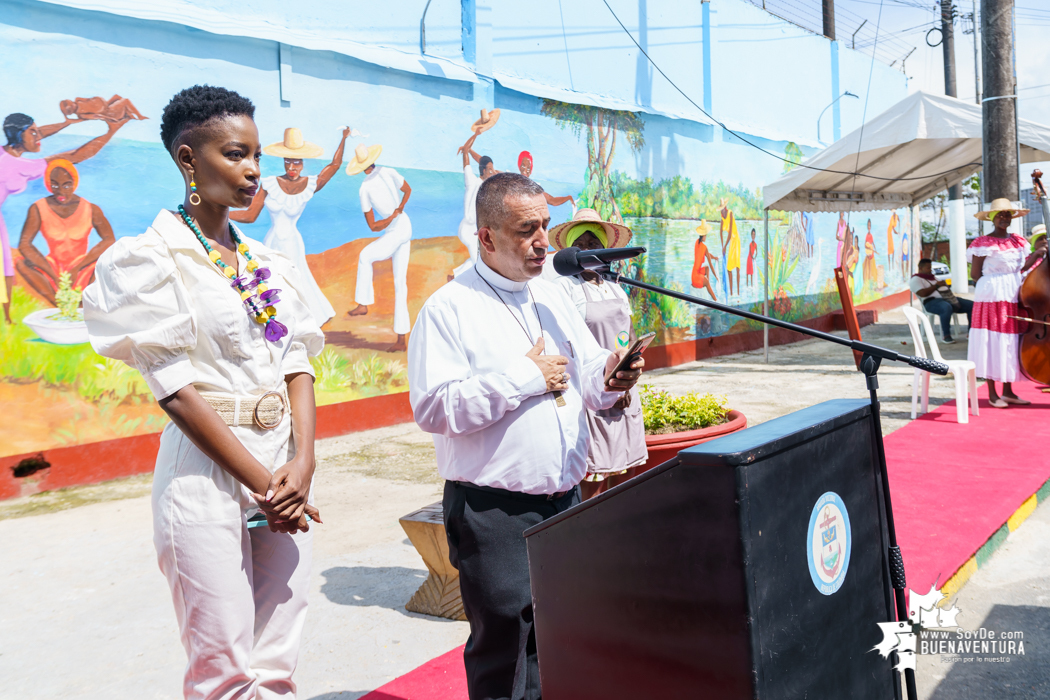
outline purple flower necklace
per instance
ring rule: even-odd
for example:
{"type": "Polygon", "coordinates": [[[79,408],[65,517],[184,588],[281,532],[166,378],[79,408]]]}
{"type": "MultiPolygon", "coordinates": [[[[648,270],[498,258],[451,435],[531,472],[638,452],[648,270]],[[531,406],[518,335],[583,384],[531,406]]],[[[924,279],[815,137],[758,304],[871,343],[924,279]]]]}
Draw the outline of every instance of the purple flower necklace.
{"type": "Polygon", "coordinates": [[[245,270],[250,274],[246,276],[238,276],[235,269],[222,261],[220,253],[213,249],[192,219],[180,203],[178,210],[184,222],[191,230],[205,249],[209,258],[231,282],[230,286],[238,292],[249,315],[257,322],[265,326],[265,340],[275,343],[288,334],[288,328],[276,319],[277,314],[276,305],[280,300],[278,295],[279,289],[270,289],[265,282],[271,277],[270,269],[261,266],[251,256],[247,245],[240,239],[232,224],[228,224],[230,234],[237,246],[237,250],[246,260],[245,270]]]}

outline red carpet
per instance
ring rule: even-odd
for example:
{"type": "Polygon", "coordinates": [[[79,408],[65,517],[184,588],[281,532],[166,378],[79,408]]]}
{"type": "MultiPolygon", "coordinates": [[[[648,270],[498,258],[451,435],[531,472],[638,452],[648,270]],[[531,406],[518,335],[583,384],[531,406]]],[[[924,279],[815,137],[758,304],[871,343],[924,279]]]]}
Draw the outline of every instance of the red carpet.
{"type": "Polygon", "coordinates": [[[400,677],[364,696],[359,700],[467,700],[466,680],[463,662],[463,647],[461,646],[426,663],[405,675],[400,677]]]}
{"type": "MultiPolygon", "coordinates": [[[[954,401],[944,404],[885,438],[897,535],[905,562],[908,588],[925,593],[935,581],[941,587],[1050,476],[1050,461],[1043,449],[1050,441],[1050,394],[1041,394],[1032,383],[1018,382],[1013,386],[1020,397],[1032,401],[1033,406],[996,409],[988,406],[986,387],[980,385],[980,416],[970,416],[970,424],[957,424],[954,401]]],[[[364,696],[361,700],[466,700],[467,696],[461,646],[364,696]]]]}
{"type": "Polygon", "coordinates": [[[942,405],[885,438],[896,529],[906,568],[908,588],[925,593],[936,580],[939,587],[966,562],[1011,515],[1050,478],[1050,461],[1043,448],[1050,439],[1050,394],[1040,393],[1034,384],[1024,381],[1013,384],[1019,397],[1032,401],[1033,406],[996,409],[989,406],[985,385],[979,386],[980,416],[970,416],[970,424],[957,424],[954,401],[942,405]]]}

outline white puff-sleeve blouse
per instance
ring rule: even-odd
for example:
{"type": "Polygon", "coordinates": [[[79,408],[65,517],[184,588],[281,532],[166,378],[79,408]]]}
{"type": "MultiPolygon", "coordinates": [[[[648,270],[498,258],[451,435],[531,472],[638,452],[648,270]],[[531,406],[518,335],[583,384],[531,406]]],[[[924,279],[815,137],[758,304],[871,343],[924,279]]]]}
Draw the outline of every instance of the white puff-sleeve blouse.
{"type": "MultiPolygon", "coordinates": [[[[304,372],[314,375],[308,358],[322,352],[325,338],[298,291],[300,283],[295,267],[287,257],[241,235],[249,248],[249,254],[272,273],[268,286],[280,290],[277,318],[290,332],[275,344],[264,339],[264,327],[249,316],[229,279],[210,261],[202,245],[178,215],[164,209],[144,234],[120,239],[101,256],[96,267],[96,279],[83,293],[84,316],[92,346],[98,354],[123,361],[140,372],[159,401],[191,383],[200,390],[253,396],[279,388],[287,375],[304,372]]],[[[246,260],[238,254],[239,269],[243,270],[246,260]]]]}

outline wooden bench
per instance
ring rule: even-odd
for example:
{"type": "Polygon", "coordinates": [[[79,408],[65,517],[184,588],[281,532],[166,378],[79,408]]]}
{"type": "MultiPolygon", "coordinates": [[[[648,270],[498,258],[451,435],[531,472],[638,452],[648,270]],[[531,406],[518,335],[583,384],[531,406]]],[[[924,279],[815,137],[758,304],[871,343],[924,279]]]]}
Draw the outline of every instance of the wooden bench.
{"type": "Polygon", "coordinates": [[[466,620],[460,595],[459,574],[450,562],[441,502],[436,502],[401,518],[399,522],[423,560],[429,572],[428,577],[404,607],[409,611],[456,620],[466,620]]]}

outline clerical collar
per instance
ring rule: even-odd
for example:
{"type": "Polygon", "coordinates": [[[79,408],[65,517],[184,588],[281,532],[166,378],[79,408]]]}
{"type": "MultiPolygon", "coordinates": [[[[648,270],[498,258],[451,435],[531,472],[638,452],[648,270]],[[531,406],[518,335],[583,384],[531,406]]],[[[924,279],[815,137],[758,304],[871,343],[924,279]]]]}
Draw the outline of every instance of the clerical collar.
{"type": "Polygon", "coordinates": [[[480,256],[476,259],[476,268],[480,276],[491,285],[501,290],[511,292],[520,292],[526,289],[527,282],[519,282],[508,279],[492,269],[484,263],[480,256]]]}

